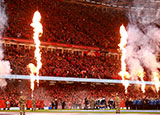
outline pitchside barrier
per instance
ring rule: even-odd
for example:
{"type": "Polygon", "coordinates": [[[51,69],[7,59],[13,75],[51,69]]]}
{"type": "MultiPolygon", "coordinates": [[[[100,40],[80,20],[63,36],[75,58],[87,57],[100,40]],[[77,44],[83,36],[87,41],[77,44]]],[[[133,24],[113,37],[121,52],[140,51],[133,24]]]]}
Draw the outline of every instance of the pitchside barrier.
{"type": "MultiPolygon", "coordinates": [[[[57,81],[61,81],[76,82],[90,82],[94,83],[92,82],[97,83],[120,83],[124,82],[122,80],[108,79],[99,79],[83,78],[78,78],[68,77],[64,77],[48,76],[39,76],[39,80],[44,80],[57,81]]],[[[0,76],[0,78],[9,79],[29,79],[32,77],[25,75],[2,75],[4,76],[0,76]]],[[[128,83],[131,84],[142,84],[144,82],[139,81],[128,80],[128,83]]],[[[149,81],[145,81],[144,83],[147,85],[154,85],[154,82],[149,81]]]]}

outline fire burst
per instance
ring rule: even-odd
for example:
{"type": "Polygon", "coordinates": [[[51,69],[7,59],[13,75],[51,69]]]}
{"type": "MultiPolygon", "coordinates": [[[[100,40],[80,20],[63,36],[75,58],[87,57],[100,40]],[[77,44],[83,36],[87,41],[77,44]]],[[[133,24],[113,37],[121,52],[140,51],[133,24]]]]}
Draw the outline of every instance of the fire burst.
{"type": "Polygon", "coordinates": [[[37,79],[37,83],[39,84],[39,71],[42,66],[41,59],[40,47],[39,49],[40,45],[40,41],[39,38],[42,34],[43,30],[42,29],[42,24],[40,23],[41,17],[40,13],[39,13],[37,10],[34,14],[31,25],[34,29],[33,32],[34,30],[33,38],[35,43],[35,47],[36,47],[34,54],[35,52],[35,58],[37,62],[37,66],[36,67],[32,64],[29,64],[29,67],[31,71],[30,77],[31,75],[31,87],[32,91],[34,90],[34,86],[35,76],[37,79]],[[36,75],[36,76],[34,74],[35,71],[36,75]]]}
{"type": "Polygon", "coordinates": [[[154,81],[157,92],[159,91],[160,84],[159,79],[159,74],[157,72],[153,72],[154,81]]]}
{"type": "Polygon", "coordinates": [[[30,72],[31,80],[31,85],[32,93],[32,97],[33,97],[34,83],[35,79],[35,75],[34,75],[36,72],[36,66],[35,68],[34,64],[31,63],[27,66],[30,68],[31,74],[30,72]]]}
{"type": "Polygon", "coordinates": [[[121,72],[118,74],[121,76],[123,85],[125,86],[125,93],[127,93],[127,89],[129,85],[128,80],[125,80],[125,77],[128,78],[131,76],[129,74],[126,70],[126,62],[125,64],[126,56],[126,49],[125,49],[127,42],[128,35],[126,29],[125,31],[125,27],[122,25],[120,28],[121,40],[120,44],[117,46],[119,46],[122,53],[121,60],[121,72]]]}
{"type": "Polygon", "coordinates": [[[141,69],[138,73],[138,77],[140,78],[142,82],[141,87],[142,92],[145,93],[145,83],[143,78],[144,76],[144,71],[142,70],[141,69]]]}

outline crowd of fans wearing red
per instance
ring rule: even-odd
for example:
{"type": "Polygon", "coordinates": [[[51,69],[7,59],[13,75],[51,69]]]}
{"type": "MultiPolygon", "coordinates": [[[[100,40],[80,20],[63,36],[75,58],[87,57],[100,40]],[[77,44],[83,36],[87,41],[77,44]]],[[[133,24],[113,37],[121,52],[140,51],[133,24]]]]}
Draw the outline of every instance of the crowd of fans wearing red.
{"type": "MultiPolygon", "coordinates": [[[[12,37],[26,39],[32,39],[33,29],[30,25],[32,21],[33,15],[36,10],[39,10],[42,16],[43,33],[40,39],[42,41],[55,42],[87,46],[91,46],[103,48],[110,48],[117,49],[119,41],[119,28],[122,23],[125,24],[127,23],[127,19],[125,16],[125,12],[124,10],[105,8],[101,6],[99,7],[84,4],[62,1],[38,0],[34,1],[30,0],[25,1],[23,0],[5,0],[7,10],[8,20],[8,29],[4,32],[4,36],[8,37],[12,37]]],[[[110,57],[102,56],[97,57],[76,55],[69,53],[54,52],[42,50],[42,61],[43,65],[39,75],[56,76],[70,77],[93,78],[110,78],[117,77],[118,73],[120,70],[120,61],[110,57]]],[[[12,74],[20,74],[29,75],[29,70],[26,66],[30,63],[35,63],[33,56],[35,50],[19,47],[21,48],[17,48],[13,47],[5,47],[5,60],[10,60],[12,70],[12,74]]]]}
{"type": "MultiPolygon", "coordinates": [[[[42,53],[42,67],[40,70],[40,75],[45,76],[52,76],[69,77],[88,78],[96,78],[103,79],[112,78],[116,78],[118,77],[118,73],[120,70],[120,61],[113,57],[105,56],[97,56],[99,57],[84,55],[85,56],[80,55],[66,52],[64,53],[55,50],[51,51],[44,48],[45,49],[41,49],[42,53]]],[[[9,61],[11,65],[12,73],[13,74],[25,75],[29,75],[30,71],[27,65],[30,63],[34,63],[35,64],[34,54],[34,50],[36,50],[32,47],[31,49],[21,46],[17,47],[16,45],[11,45],[13,46],[5,46],[4,55],[4,59],[9,61]]]]}
{"type": "MultiPolygon", "coordinates": [[[[55,42],[69,44],[98,47],[102,48],[117,49],[120,37],[119,32],[119,27],[123,24],[127,25],[127,19],[123,10],[100,7],[93,6],[84,4],[79,4],[71,2],[43,0],[5,0],[7,10],[8,18],[8,27],[4,34],[5,37],[10,37],[28,39],[32,39],[33,31],[32,27],[29,25],[31,24],[33,15],[36,10],[39,10],[42,16],[43,34],[41,38],[41,41],[55,42]]],[[[90,78],[112,78],[117,77],[120,70],[120,61],[112,57],[104,56],[99,56],[97,57],[84,55],[84,56],[65,52],[65,53],[60,52],[55,50],[51,51],[46,49],[42,49],[42,61],[43,65],[40,71],[40,75],[45,76],[58,76],[67,77],[90,78]]],[[[80,83],[72,85],[66,84],[56,84],[52,86],[49,85],[49,82],[44,82],[43,85],[36,89],[35,90],[34,94],[37,100],[44,100],[46,106],[49,106],[51,101],[57,98],[59,102],[64,99],[69,106],[74,103],[79,104],[83,104],[86,97],[89,99],[93,98],[95,99],[102,98],[106,98],[108,101],[117,92],[119,92],[121,98],[125,100],[126,97],[123,86],[109,86],[101,85],[91,86],[91,84],[82,85],[80,83]]],[[[36,63],[34,59],[34,48],[29,49],[22,46],[21,47],[13,46],[4,46],[4,60],[9,60],[11,65],[12,74],[29,75],[30,72],[27,66],[30,63],[36,63]]],[[[1,99],[8,100],[12,100],[12,106],[18,106],[19,92],[23,91],[25,96],[30,100],[31,91],[29,87],[30,83],[27,81],[18,83],[17,81],[8,81],[8,84],[5,90],[0,90],[1,99]],[[28,88],[24,87],[28,85],[28,88]]],[[[129,87],[129,91],[127,96],[133,98],[142,98],[143,96],[142,92],[137,89],[138,88],[129,87]]],[[[146,91],[146,96],[156,98],[156,94],[151,90],[146,91]]]]}
{"type": "Polygon", "coordinates": [[[32,39],[33,29],[30,25],[32,21],[33,15],[36,10],[39,10],[42,16],[43,34],[41,40],[42,41],[56,42],[60,43],[80,45],[97,47],[104,48],[108,48],[117,49],[120,37],[119,33],[119,29],[122,24],[127,24],[127,18],[124,10],[108,8],[102,7],[103,6],[98,7],[84,4],[80,4],[71,2],[43,0],[35,0],[37,1],[29,0],[6,0],[6,5],[8,17],[8,28],[4,35],[8,37],[22,38],[27,39],[32,39]]]}
{"type": "MultiPolygon", "coordinates": [[[[51,106],[51,102],[57,99],[60,107],[64,100],[66,104],[66,108],[70,108],[75,105],[80,105],[84,107],[84,101],[86,97],[89,101],[92,99],[96,100],[98,99],[105,98],[107,103],[110,99],[115,99],[115,93],[119,93],[120,98],[123,105],[120,106],[125,107],[125,103],[126,99],[130,99],[134,100],[139,99],[144,99],[142,98],[146,97],[149,99],[157,99],[158,95],[157,93],[152,90],[152,88],[146,88],[146,92],[144,94],[140,89],[140,87],[134,86],[129,86],[127,95],[124,92],[124,87],[121,85],[106,85],[102,84],[100,85],[92,84],[86,83],[88,84],[75,83],[71,84],[61,83],[56,83],[51,85],[51,83],[49,82],[40,81],[40,87],[36,87],[34,92],[34,96],[36,100],[44,100],[44,106],[48,106],[47,107],[51,106]]],[[[23,91],[25,96],[27,100],[31,100],[31,96],[30,81],[28,80],[22,80],[21,82],[17,81],[7,80],[8,84],[4,89],[0,90],[1,97],[0,100],[10,100],[11,102],[11,106],[13,107],[17,107],[18,105],[19,98],[20,94],[20,91],[23,91]]]]}
{"type": "MultiPolygon", "coordinates": [[[[55,76],[71,77],[94,78],[113,78],[114,75],[119,76],[117,75],[120,70],[120,61],[115,58],[106,56],[97,56],[99,57],[83,55],[85,56],[68,53],[67,52],[63,53],[59,50],[53,50],[41,49],[42,53],[42,61],[43,65],[40,71],[40,75],[55,76]]],[[[87,97],[90,101],[92,97],[95,99],[104,98],[108,101],[109,99],[114,98],[115,93],[118,92],[124,103],[126,96],[133,99],[142,99],[145,95],[148,98],[157,98],[157,94],[149,88],[144,95],[140,90],[141,89],[131,85],[128,89],[128,93],[129,94],[125,95],[124,91],[124,87],[121,85],[117,85],[113,86],[109,85],[84,84],[79,83],[73,84],[58,84],[50,85],[50,82],[40,82],[40,87],[35,89],[34,94],[37,100],[44,100],[45,106],[50,106],[51,102],[57,97],[59,104],[64,100],[69,108],[80,103],[83,107],[85,97],[87,97]]],[[[10,45],[12,46],[4,46],[4,60],[9,60],[11,65],[12,74],[29,75],[30,72],[27,66],[30,63],[35,63],[34,56],[34,49],[32,46],[31,48],[22,46],[10,45]]],[[[16,81],[8,80],[8,84],[6,88],[1,90],[0,91],[1,96],[1,100],[11,100],[12,106],[18,106],[18,102],[20,93],[22,90],[27,99],[31,99],[31,95],[30,84],[29,80],[24,81],[20,82],[16,81]]]]}

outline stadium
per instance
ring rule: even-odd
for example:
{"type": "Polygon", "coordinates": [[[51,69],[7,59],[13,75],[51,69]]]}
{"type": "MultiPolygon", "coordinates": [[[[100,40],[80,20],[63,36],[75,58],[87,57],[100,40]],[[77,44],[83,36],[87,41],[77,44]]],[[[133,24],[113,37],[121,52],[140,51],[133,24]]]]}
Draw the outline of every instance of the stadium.
{"type": "Polygon", "coordinates": [[[97,115],[102,114],[160,114],[160,93],[159,89],[160,85],[160,37],[160,13],[160,0],[0,0],[0,115],[33,115],[40,114],[42,115],[57,114],[61,115],[66,114],[87,114],[93,114],[97,115]]]}

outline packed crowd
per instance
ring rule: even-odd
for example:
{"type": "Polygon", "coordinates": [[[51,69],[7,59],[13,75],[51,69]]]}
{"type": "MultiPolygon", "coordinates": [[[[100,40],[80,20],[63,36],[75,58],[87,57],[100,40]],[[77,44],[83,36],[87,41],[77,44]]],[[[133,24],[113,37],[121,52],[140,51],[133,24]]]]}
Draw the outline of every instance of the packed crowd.
{"type": "MultiPolygon", "coordinates": [[[[41,49],[42,53],[42,67],[40,70],[40,75],[45,76],[52,76],[69,77],[88,78],[95,78],[104,79],[113,78],[120,79],[119,75],[118,74],[120,70],[120,61],[115,58],[107,56],[90,56],[86,55],[82,56],[83,55],[77,55],[72,53],[62,52],[54,50],[53,51],[45,49],[41,49]]],[[[9,60],[10,64],[11,64],[12,74],[25,75],[29,75],[30,73],[30,69],[29,71],[28,64],[31,63],[36,64],[36,62],[34,58],[34,50],[35,50],[32,46],[30,49],[26,47],[22,46],[17,47],[16,45],[11,45],[13,46],[5,46],[4,54],[4,60],[9,60]]]]}
{"type": "MultiPolygon", "coordinates": [[[[88,84],[74,83],[73,84],[61,83],[55,82],[54,84],[48,81],[40,81],[40,86],[35,88],[34,92],[34,96],[36,100],[44,100],[44,106],[48,107],[52,106],[52,102],[54,102],[56,98],[58,103],[58,104],[61,108],[62,102],[64,102],[65,100],[66,106],[65,108],[72,108],[77,105],[79,105],[82,107],[86,106],[85,105],[85,97],[89,101],[88,106],[89,106],[91,100],[95,101],[100,99],[104,99],[106,100],[106,104],[109,108],[110,107],[109,103],[111,103],[108,101],[114,101],[115,99],[115,94],[118,93],[121,100],[121,107],[126,107],[125,103],[128,99],[133,102],[134,101],[146,98],[146,99],[151,100],[156,100],[160,97],[158,97],[159,94],[153,91],[151,87],[147,87],[145,93],[142,93],[142,91],[140,91],[140,87],[134,86],[129,86],[127,95],[124,92],[124,86],[122,85],[107,85],[101,84],[101,85],[86,83],[88,84]]],[[[11,102],[11,106],[13,107],[17,107],[19,99],[20,93],[22,91],[24,92],[24,96],[25,96],[27,100],[31,100],[31,96],[30,81],[28,80],[20,80],[22,81],[17,80],[13,81],[14,80],[7,80],[7,86],[3,89],[0,90],[0,96],[1,94],[0,100],[10,100],[11,102]]]]}
{"type": "Polygon", "coordinates": [[[119,33],[119,29],[122,24],[127,25],[127,19],[125,15],[125,11],[117,9],[99,7],[83,4],[79,4],[71,2],[60,1],[56,0],[52,1],[48,0],[35,0],[37,1],[29,0],[5,0],[7,10],[8,18],[8,28],[3,36],[11,37],[28,39],[32,39],[33,29],[30,25],[31,24],[33,15],[36,10],[39,10],[42,16],[43,34],[40,41],[58,42],[59,43],[74,44],[78,45],[91,46],[103,48],[108,48],[117,49],[120,37],[119,33]]]}

